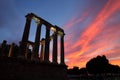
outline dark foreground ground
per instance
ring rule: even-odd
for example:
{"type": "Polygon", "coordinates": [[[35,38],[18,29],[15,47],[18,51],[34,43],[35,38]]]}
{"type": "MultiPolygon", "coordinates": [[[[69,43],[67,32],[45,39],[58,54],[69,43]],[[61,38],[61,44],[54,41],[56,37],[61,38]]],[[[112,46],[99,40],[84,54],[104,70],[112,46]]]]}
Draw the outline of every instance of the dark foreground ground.
{"type": "Polygon", "coordinates": [[[49,63],[39,62],[32,61],[28,60],[24,60],[16,58],[13,58],[4,57],[0,58],[0,80],[120,80],[120,74],[109,74],[111,73],[99,75],[94,76],[82,75],[71,75],[67,74],[67,66],[65,65],[49,63]]]}
{"type": "Polygon", "coordinates": [[[9,58],[5,57],[3,58],[4,57],[0,58],[0,80],[65,80],[67,79],[67,75],[66,71],[67,69],[66,65],[56,64],[47,63],[39,62],[31,61],[27,60],[23,60],[14,58],[9,58]]]}
{"type": "Polygon", "coordinates": [[[81,75],[83,76],[79,75],[68,75],[69,80],[120,80],[120,74],[117,74],[113,75],[109,74],[107,75],[103,75],[89,76],[85,76],[81,75]]]}

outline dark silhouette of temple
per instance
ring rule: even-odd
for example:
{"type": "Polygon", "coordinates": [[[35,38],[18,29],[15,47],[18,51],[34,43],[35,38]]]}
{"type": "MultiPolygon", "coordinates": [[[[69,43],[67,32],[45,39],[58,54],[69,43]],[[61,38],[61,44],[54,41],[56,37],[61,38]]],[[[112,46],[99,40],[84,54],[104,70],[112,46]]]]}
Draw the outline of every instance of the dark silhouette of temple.
{"type": "Polygon", "coordinates": [[[22,41],[21,39],[20,44],[18,47],[17,45],[13,43],[10,45],[7,44],[7,41],[4,40],[0,48],[0,62],[1,60],[0,69],[0,76],[1,74],[0,80],[67,80],[67,66],[65,65],[64,58],[64,34],[65,36],[64,30],[55,25],[55,26],[51,24],[43,19],[32,13],[26,15],[26,22],[23,34],[22,41]],[[34,42],[28,40],[30,29],[31,21],[32,19],[36,21],[37,27],[36,31],[35,40],[34,42]],[[51,39],[53,42],[53,47],[52,60],[51,62],[49,58],[50,48],[50,43],[51,39]],[[41,39],[41,28],[43,24],[46,28],[46,32],[45,37],[41,39]],[[60,36],[60,63],[58,63],[58,36],[60,36]],[[32,46],[32,50],[29,49],[30,44],[32,46]],[[52,33],[54,34],[50,35],[50,31],[54,32],[52,33]],[[39,49],[41,50],[40,52],[40,56],[39,53],[39,49]],[[41,46],[41,49],[40,48],[39,46],[41,46]]]}

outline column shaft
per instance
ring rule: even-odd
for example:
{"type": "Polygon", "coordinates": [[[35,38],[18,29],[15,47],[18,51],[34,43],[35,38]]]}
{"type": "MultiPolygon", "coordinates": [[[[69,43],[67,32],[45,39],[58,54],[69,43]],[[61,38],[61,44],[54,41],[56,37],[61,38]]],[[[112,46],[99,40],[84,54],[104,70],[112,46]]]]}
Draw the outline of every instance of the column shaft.
{"type": "Polygon", "coordinates": [[[14,43],[12,43],[10,47],[10,48],[9,52],[8,57],[11,57],[13,52],[14,43]]]}
{"type": "Polygon", "coordinates": [[[24,57],[25,58],[26,51],[27,43],[29,35],[30,28],[31,20],[31,16],[26,16],[27,18],[26,17],[26,22],[23,34],[22,40],[20,44],[20,50],[19,48],[20,56],[20,57],[24,57]]]}
{"type": "Polygon", "coordinates": [[[61,64],[64,64],[64,36],[65,35],[61,36],[61,64]]]}
{"type": "Polygon", "coordinates": [[[53,57],[52,58],[54,63],[57,63],[57,32],[55,32],[53,38],[53,57]]]}
{"type": "Polygon", "coordinates": [[[5,56],[5,52],[6,54],[5,50],[6,52],[7,41],[4,40],[1,45],[1,52],[0,56],[5,56]]]}
{"type": "Polygon", "coordinates": [[[40,36],[41,32],[41,26],[42,24],[40,22],[37,26],[36,36],[35,39],[35,43],[33,49],[32,59],[35,60],[37,60],[39,55],[38,56],[39,51],[40,39],[41,34],[40,36]]]}
{"type": "Polygon", "coordinates": [[[44,44],[42,44],[41,47],[40,59],[40,61],[44,61],[44,44]]]}
{"type": "Polygon", "coordinates": [[[46,27],[46,32],[45,45],[45,49],[44,60],[45,62],[49,62],[49,51],[50,39],[50,29],[47,29],[47,25],[46,27]]]}
{"type": "Polygon", "coordinates": [[[26,59],[28,59],[28,56],[29,44],[27,43],[26,51],[25,58],[26,59]]]}

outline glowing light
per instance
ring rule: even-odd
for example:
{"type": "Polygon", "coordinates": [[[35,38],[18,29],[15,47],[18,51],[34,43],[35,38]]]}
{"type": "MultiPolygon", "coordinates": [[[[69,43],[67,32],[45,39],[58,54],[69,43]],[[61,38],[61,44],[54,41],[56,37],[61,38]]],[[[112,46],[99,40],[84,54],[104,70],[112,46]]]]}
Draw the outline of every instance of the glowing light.
{"type": "Polygon", "coordinates": [[[63,32],[59,31],[58,30],[58,35],[62,36],[63,34],[63,32]]]}
{"type": "Polygon", "coordinates": [[[56,28],[52,27],[51,26],[51,30],[54,32],[56,32],[56,28]]]}
{"type": "Polygon", "coordinates": [[[36,21],[35,22],[39,24],[40,22],[40,20],[38,18],[34,17],[32,18],[36,21]]]}

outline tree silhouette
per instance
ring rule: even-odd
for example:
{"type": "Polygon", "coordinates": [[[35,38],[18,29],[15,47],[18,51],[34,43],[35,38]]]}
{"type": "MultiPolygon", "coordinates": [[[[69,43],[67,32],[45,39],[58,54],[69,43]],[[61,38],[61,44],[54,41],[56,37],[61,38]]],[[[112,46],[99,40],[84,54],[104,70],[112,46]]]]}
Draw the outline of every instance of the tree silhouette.
{"type": "Polygon", "coordinates": [[[92,74],[96,74],[107,73],[119,73],[120,71],[120,67],[118,66],[113,65],[109,64],[109,62],[107,58],[103,55],[104,56],[98,56],[95,58],[94,58],[87,62],[86,67],[86,68],[88,72],[88,73],[92,74]]]}
{"type": "Polygon", "coordinates": [[[68,69],[67,73],[70,74],[75,75],[79,75],[79,67],[73,67],[73,69],[68,69]]]}
{"type": "Polygon", "coordinates": [[[87,70],[88,69],[84,68],[79,69],[79,67],[73,67],[72,69],[68,69],[67,72],[68,74],[73,75],[87,75],[87,70]]]}
{"type": "Polygon", "coordinates": [[[79,71],[80,74],[87,75],[87,69],[85,68],[81,68],[79,71]]]}

